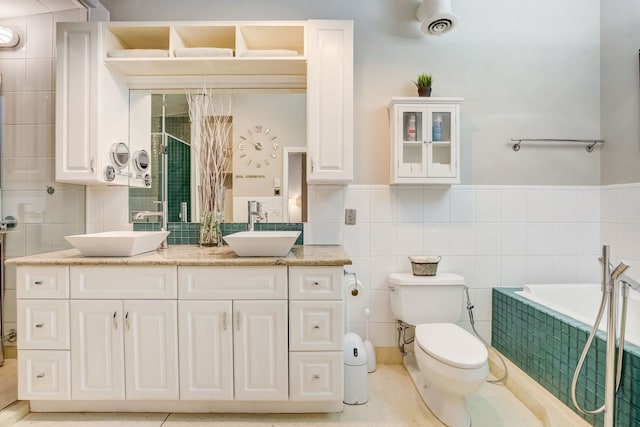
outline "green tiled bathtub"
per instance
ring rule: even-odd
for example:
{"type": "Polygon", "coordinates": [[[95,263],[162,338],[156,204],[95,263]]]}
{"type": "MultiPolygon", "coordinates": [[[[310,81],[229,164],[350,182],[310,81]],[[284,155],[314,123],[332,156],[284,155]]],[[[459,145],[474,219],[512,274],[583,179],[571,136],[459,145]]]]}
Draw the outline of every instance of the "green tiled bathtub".
{"type": "MultiPolygon", "coordinates": [[[[494,288],[492,299],[492,345],[565,404],[578,413],[571,400],[571,381],[581,353],[590,332],[591,326],[564,315],[516,294],[521,288],[494,288]]],[[[640,347],[626,342],[620,389],[616,397],[616,426],[625,427],[640,426],[640,347]]],[[[601,407],[604,401],[604,380],[606,349],[605,334],[598,332],[589,352],[577,386],[577,401],[582,407],[592,410],[601,407]]],[[[596,426],[603,426],[603,413],[596,416],[579,414],[587,421],[596,426]]]]}

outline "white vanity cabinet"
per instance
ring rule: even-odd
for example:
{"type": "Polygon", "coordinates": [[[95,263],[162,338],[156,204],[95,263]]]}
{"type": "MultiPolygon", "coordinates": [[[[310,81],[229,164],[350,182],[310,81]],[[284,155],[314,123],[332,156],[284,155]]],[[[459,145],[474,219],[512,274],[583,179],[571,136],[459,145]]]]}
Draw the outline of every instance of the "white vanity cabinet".
{"type": "Polygon", "coordinates": [[[116,269],[107,267],[71,267],[70,269],[71,283],[71,304],[70,308],[72,377],[72,399],[87,400],[110,399],[146,400],[179,399],[178,374],[177,289],[175,267],[121,267],[116,269]]]}
{"type": "Polygon", "coordinates": [[[307,85],[307,182],[314,184],[325,184],[348,183],[353,180],[353,21],[339,21],[309,20],[307,27],[308,52],[307,85]]]}
{"type": "Polygon", "coordinates": [[[390,184],[455,184],[460,182],[460,149],[459,145],[460,137],[459,124],[461,98],[404,97],[406,98],[393,98],[389,106],[391,160],[390,175],[390,184]]]}
{"type": "MultiPolygon", "coordinates": [[[[344,381],[343,348],[343,264],[307,265],[281,265],[288,257],[258,265],[239,263],[202,264],[202,257],[212,255],[198,252],[193,258],[181,257],[160,261],[156,253],[131,258],[131,263],[101,258],[94,263],[86,257],[71,258],[75,263],[63,258],[59,265],[21,264],[17,266],[19,398],[29,400],[33,411],[91,411],[260,412],[334,412],[342,410],[344,381]],[[141,262],[148,255],[150,263],[141,262]]],[[[349,262],[340,250],[331,262],[349,262]]]]}
{"type": "Polygon", "coordinates": [[[59,23],[57,27],[56,96],[56,181],[80,184],[97,184],[128,185],[128,169],[119,167],[113,162],[110,149],[120,142],[127,144],[129,128],[128,123],[128,87],[122,76],[106,68],[102,60],[102,40],[99,23],[59,23]],[[106,172],[109,167],[113,168],[113,174],[106,172]]]}
{"type": "Polygon", "coordinates": [[[70,373],[69,302],[69,282],[68,267],[17,267],[17,286],[18,368],[18,398],[22,400],[36,399],[65,400],[71,398],[70,373]]]}
{"type": "Polygon", "coordinates": [[[181,399],[226,399],[261,401],[288,400],[288,357],[287,267],[187,267],[178,267],[179,292],[180,332],[181,385],[181,399]]]}
{"type": "Polygon", "coordinates": [[[328,266],[291,266],[289,270],[289,303],[290,329],[289,338],[290,380],[290,400],[295,401],[343,400],[343,320],[343,268],[328,266]]]}

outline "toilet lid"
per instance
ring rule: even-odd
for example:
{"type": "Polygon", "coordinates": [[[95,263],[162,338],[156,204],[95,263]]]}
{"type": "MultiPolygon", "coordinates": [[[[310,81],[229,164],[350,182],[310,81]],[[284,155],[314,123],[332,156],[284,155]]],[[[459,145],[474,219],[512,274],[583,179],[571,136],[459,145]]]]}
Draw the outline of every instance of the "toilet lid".
{"type": "Polygon", "coordinates": [[[457,325],[450,323],[438,323],[434,324],[425,324],[417,325],[415,329],[415,341],[423,351],[441,362],[458,368],[467,369],[481,368],[487,361],[488,355],[486,347],[479,339],[457,325]]]}

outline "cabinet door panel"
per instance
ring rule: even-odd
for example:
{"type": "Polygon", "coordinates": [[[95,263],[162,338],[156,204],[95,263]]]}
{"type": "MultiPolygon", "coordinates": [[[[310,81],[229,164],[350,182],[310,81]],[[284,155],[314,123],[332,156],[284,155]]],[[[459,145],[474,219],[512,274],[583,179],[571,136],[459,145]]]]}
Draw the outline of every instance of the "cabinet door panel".
{"type": "Polygon", "coordinates": [[[232,325],[232,301],[179,301],[179,317],[180,391],[180,399],[205,399],[228,400],[233,399],[233,348],[232,325]]]}
{"type": "Polygon", "coordinates": [[[178,360],[177,329],[177,301],[141,301],[124,301],[125,323],[126,399],[178,399],[178,360]]]}
{"type": "Polygon", "coordinates": [[[347,183],[353,180],[353,21],[336,21],[310,20],[307,27],[308,37],[307,94],[307,107],[308,183],[347,183]]]}
{"type": "Polygon", "coordinates": [[[124,381],[124,363],[122,302],[109,300],[97,301],[72,301],[70,305],[71,321],[71,339],[72,393],[73,399],[100,399],[119,400],[125,398],[124,381]]]}
{"type": "Polygon", "coordinates": [[[288,400],[287,301],[234,301],[234,372],[235,394],[236,400],[288,400]]]}

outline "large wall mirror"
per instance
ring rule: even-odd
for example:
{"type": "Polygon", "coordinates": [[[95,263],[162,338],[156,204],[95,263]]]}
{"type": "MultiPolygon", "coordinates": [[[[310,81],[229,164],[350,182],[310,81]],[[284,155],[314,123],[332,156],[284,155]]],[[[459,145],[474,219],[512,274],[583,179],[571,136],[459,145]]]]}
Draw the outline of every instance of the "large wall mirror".
{"type": "MultiPolygon", "coordinates": [[[[261,201],[267,214],[267,222],[305,222],[307,213],[306,168],[306,93],[228,92],[220,93],[229,104],[231,160],[225,178],[224,222],[247,222],[247,204],[249,200],[261,201]]],[[[188,100],[185,91],[130,90],[130,150],[133,162],[139,159],[143,166],[135,169],[130,176],[129,197],[130,212],[159,209],[155,201],[167,200],[168,222],[180,222],[186,205],[185,222],[199,222],[199,217],[196,187],[196,154],[191,146],[193,127],[190,120],[188,100]]]]}

